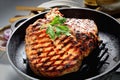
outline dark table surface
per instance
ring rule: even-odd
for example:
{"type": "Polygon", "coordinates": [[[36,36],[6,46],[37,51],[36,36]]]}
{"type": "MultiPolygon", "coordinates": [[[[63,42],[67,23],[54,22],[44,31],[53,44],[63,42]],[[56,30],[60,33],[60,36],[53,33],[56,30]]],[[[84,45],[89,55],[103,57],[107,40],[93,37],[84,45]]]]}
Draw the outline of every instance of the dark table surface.
{"type": "MultiPolygon", "coordinates": [[[[14,17],[16,15],[27,15],[30,13],[27,11],[18,11],[16,10],[16,6],[20,5],[21,6],[37,6],[43,3],[44,2],[49,1],[51,0],[0,0],[0,27],[3,27],[9,24],[10,24],[8,20],[10,19],[8,18],[14,17]]],[[[0,51],[0,80],[22,80],[19,76],[14,70],[11,66],[7,57],[7,54],[5,53],[1,53],[0,51]]],[[[120,75],[119,71],[117,72],[116,72],[112,75],[111,80],[120,80],[120,75]]],[[[82,2],[84,1],[82,0],[75,0],[73,1],[77,1],[81,3],[82,2]]]]}

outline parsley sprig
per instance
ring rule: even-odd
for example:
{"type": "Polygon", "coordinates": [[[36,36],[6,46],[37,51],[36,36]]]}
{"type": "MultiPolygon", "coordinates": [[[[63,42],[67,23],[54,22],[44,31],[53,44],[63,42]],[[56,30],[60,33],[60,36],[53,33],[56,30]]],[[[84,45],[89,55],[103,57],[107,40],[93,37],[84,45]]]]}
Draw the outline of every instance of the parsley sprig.
{"type": "Polygon", "coordinates": [[[66,18],[58,16],[56,16],[48,25],[46,32],[50,37],[51,39],[55,39],[55,38],[60,36],[60,35],[64,34],[68,36],[70,35],[70,31],[67,25],[63,24],[66,22],[66,18]]]}

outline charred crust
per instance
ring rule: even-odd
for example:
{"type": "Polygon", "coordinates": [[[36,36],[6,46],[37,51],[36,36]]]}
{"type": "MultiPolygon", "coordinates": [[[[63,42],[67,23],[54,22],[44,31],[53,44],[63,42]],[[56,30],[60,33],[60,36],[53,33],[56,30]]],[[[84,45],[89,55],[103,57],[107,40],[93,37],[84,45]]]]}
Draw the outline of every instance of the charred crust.
{"type": "MultiPolygon", "coordinates": [[[[39,19],[37,22],[30,26],[29,27],[26,31],[27,31],[25,39],[26,41],[26,52],[28,56],[27,56],[29,60],[29,64],[31,65],[31,69],[36,73],[39,75],[41,75],[49,77],[55,77],[63,75],[67,73],[75,72],[73,71],[75,70],[79,69],[79,68],[81,64],[80,62],[82,61],[86,54],[89,55],[91,50],[92,51],[95,48],[98,41],[98,37],[95,33],[94,35],[95,32],[82,32],[78,30],[79,31],[71,31],[71,36],[68,36],[62,35],[54,40],[51,40],[45,32],[46,32],[46,28],[42,29],[40,29],[41,24],[46,24],[48,21],[44,19],[39,19]],[[76,68],[77,65],[77,69],[76,68]]],[[[71,24],[70,27],[72,27],[71,24]]],[[[73,28],[72,30],[74,30],[73,28]]]]}

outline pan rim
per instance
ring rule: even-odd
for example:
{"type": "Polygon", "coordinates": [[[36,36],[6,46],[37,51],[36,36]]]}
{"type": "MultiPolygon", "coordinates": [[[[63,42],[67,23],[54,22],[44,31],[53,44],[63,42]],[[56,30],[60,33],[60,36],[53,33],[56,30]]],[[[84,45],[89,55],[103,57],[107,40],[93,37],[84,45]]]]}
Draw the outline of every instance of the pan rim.
{"type": "MultiPolygon", "coordinates": [[[[32,19],[39,16],[40,15],[47,13],[49,11],[44,11],[46,12],[43,12],[32,17],[26,20],[22,23],[14,30],[9,39],[7,43],[7,46],[6,51],[8,59],[10,62],[10,63],[15,70],[26,77],[31,78],[29,79],[34,79],[39,80],[37,78],[30,76],[26,74],[16,67],[12,61],[10,57],[10,55],[8,51],[8,47],[11,39],[13,35],[16,31],[18,29],[27,22],[32,19]]],[[[120,59],[116,64],[106,71],[103,72],[97,75],[86,79],[87,80],[96,79],[105,75],[108,73],[110,73],[118,69],[120,65],[120,59]]],[[[99,13],[108,17],[112,19],[118,23],[119,25],[120,23],[120,22],[113,17],[108,14],[104,13],[105,12],[97,11],[92,9],[84,8],[62,8],[59,10],[66,10],[70,9],[68,10],[72,9],[83,10],[91,11],[94,12],[99,13]]]]}

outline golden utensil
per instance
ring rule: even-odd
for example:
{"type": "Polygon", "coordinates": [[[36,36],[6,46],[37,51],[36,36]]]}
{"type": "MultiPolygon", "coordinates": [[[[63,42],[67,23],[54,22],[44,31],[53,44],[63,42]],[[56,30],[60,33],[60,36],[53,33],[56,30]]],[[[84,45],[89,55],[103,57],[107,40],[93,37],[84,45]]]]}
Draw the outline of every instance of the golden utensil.
{"type": "Polygon", "coordinates": [[[43,11],[48,9],[43,7],[39,7],[27,6],[16,6],[16,10],[20,10],[27,11],[43,11]]]}
{"type": "Polygon", "coordinates": [[[33,15],[27,15],[23,16],[13,17],[9,19],[9,22],[12,23],[20,19],[29,18],[35,16],[33,15]]]}

